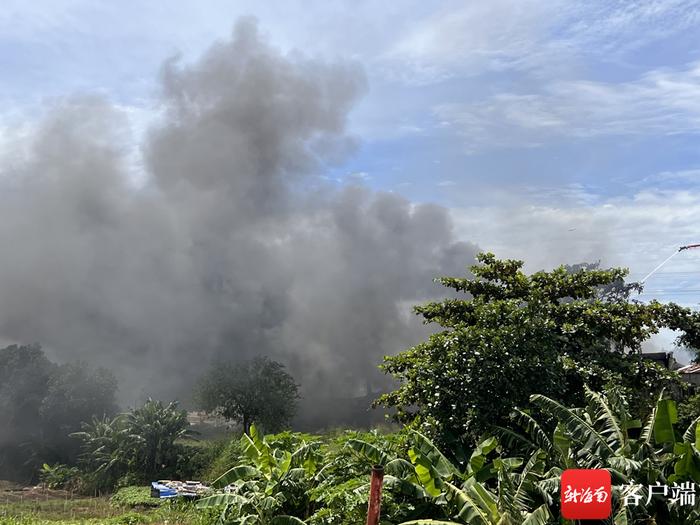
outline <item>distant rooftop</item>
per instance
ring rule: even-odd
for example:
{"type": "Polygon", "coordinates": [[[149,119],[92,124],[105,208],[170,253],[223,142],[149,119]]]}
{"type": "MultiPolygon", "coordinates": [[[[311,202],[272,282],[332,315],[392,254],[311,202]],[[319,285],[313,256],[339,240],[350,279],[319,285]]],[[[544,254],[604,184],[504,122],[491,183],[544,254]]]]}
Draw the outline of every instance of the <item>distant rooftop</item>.
{"type": "Polygon", "coordinates": [[[683,367],[678,370],[678,373],[683,374],[700,374],[700,363],[694,363],[683,367]]]}
{"type": "Polygon", "coordinates": [[[661,364],[666,368],[670,370],[678,369],[678,364],[673,357],[673,352],[646,352],[641,355],[648,360],[654,361],[661,364]]]}

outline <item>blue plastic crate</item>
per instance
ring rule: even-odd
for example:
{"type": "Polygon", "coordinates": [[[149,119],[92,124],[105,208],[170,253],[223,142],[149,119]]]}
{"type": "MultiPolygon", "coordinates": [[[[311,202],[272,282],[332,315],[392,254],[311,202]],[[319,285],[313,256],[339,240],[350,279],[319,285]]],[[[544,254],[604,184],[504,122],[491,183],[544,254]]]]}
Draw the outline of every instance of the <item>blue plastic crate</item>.
{"type": "Polygon", "coordinates": [[[160,483],[156,481],[151,483],[151,496],[158,498],[171,498],[177,496],[177,491],[174,489],[160,483]]]}

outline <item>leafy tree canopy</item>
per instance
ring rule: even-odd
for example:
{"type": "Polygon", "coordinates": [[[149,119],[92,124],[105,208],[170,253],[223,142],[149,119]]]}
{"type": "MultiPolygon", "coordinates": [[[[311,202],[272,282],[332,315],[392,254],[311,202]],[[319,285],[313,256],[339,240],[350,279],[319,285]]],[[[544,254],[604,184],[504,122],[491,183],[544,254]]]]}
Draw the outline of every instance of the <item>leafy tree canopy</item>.
{"type": "Polygon", "coordinates": [[[74,463],[79,451],[77,444],[68,437],[70,433],[79,430],[82,422],[98,415],[113,414],[117,409],[115,399],[117,384],[113,374],[103,369],[92,370],[84,363],[57,365],[48,359],[39,345],[12,345],[0,350],[0,447],[0,471],[5,476],[26,481],[35,476],[39,465],[45,462],[74,463]]]}
{"type": "Polygon", "coordinates": [[[49,457],[54,461],[69,463],[74,462],[79,452],[79,447],[75,440],[70,437],[71,433],[81,428],[81,424],[95,416],[110,415],[116,413],[118,409],[115,399],[115,393],[117,389],[117,381],[113,374],[105,369],[100,368],[93,370],[83,363],[71,363],[55,367],[46,387],[46,393],[39,411],[41,419],[44,424],[44,439],[50,449],[49,457]]]}
{"type": "Polygon", "coordinates": [[[39,345],[30,345],[24,346],[12,345],[0,350],[0,419],[3,423],[0,430],[0,446],[18,435],[26,435],[30,433],[35,424],[35,418],[46,394],[47,386],[53,372],[55,365],[47,359],[39,345]]]}
{"type": "Polygon", "coordinates": [[[481,253],[477,258],[480,264],[472,266],[472,278],[443,277],[437,281],[456,292],[454,297],[416,307],[416,311],[426,322],[439,324],[443,329],[413,348],[385,359],[383,369],[397,378],[401,384],[396,390],[380,398],[379,404],[397,408],[397,417],[404,422],[413,421],[444,442],[473,441],[491,426],[504,424],[514,407],[528,407],[530,395],[537,393],[571,404],[582,403],[585,384],[597,390],[611,382],[633,391],[642,409],[651,407],[658,391],[665,386],[673,391],[683,387],[677,377],[660,366],[640,358],[641,344],[662,327],[682,330],[678,343],[699,348],[700,322],[698,314],[674,304],[644,303],[630,299],[630,293],[641,286],[623,282],[628,270],[617,268],[602,270],[590,265],[559,268],[527,275],[522,271],[523,261],[498,259],[491,253],[481,253]]]}
{"type": "Polygon", "coordinates": [[[266,357],[260,357],[244,362],[216,362],[201,379],[195,396],[199,408],[211,413],[217,413],[229,420],[241,423],[245,432],[249,432],[251,424],[255,423],[270,431],[280,430],[288,425],[296,411],[298,395],[298,386],[291,375],[287,373],[283,365],[266,357]]]}
{"type": "Polygon", "coordinates": [[[193,437],[187,417],[186,411],[179,408],[177,402],[165,403],[159,401],[148,399],[143,406],[111,418],[93,418],[91,422],[82,424],[83,430],[71,435],[83,446],[80,464],[88,486],[96,490],[111,490],[117,483],[124,484],[143,483],[157,479],[184,474],[180,468],[184,455],[188,452],[180,440],[193,437]]]}

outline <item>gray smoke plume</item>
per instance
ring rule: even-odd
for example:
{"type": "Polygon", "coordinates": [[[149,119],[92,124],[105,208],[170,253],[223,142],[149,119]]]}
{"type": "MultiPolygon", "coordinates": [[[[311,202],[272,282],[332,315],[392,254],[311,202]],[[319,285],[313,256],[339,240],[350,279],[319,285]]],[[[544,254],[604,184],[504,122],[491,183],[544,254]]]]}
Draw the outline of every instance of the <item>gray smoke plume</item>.
{"type": "Polygon", "coordinates": [[[141,181],[135,185],[127,122],[118,108],[97,97],[75,97],[60,101],[34,132],[15,139],[1,165],[0,189],[2,262],[0,266],[0,337],[10,341],[41,342],[52,357],[64,361],[80,359],[113,369],[122,382],[122,399],[131,404],[140,394],[187,397],[192,381],[216,357],[266,355],[286,363],[310,400],[317,396],[351,396],[382,387],[384,379],[376,368],[383,355],[396,353],[423,338],[427,330],[411,314],[410,305],[441,292],[431,279],[441,274],[464,273],[477,248],[456,241],[446,209],[431,205],[415,205],[396,195],[354,187],[338,188],[324,182],[321,174],[351,153],[355,143],[345,132],[347,115],[367,84],[361,69],[352,63],[328,64],[277,51],[260,38],[255,22],[247,19],[238,22],[231,40],[214,44],[197,63],[184,66],[174,59],[162,68],[162,119],[150,130],[142,147],[141,181]]]}

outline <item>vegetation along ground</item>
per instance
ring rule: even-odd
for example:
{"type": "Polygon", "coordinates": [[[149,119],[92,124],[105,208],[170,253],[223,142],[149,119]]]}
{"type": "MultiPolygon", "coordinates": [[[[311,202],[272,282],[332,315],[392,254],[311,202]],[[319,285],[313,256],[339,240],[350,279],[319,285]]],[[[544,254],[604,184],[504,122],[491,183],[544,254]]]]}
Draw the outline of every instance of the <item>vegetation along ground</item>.
{"type": "Polygon", "coordinates": [[[0,413],[6,421],[14,421],[16,438],[0,442],[0,472],[10,480],[0,483],[0,525],[79,523],[131,524],[346,525],[365,523],[371,467],[384,467],[381,524],[414,524],[541,525],[561,522],[559,494],[561,472],[573,468],[608,469],[613,481],[613,513],[610,524],[700,524],[699,507],[682,505],[658,494],[649,494],[646,486],[700,483],[700,396],[677,373],[642,357],[641,345],[660,329],[676,329],[678,345],[694,352],[700,347],[700,315],[679,305],[635,301],[638,284],[625,282],[626,270],[584,265],[525,275],[522,262],[481,254],[468,277],[439,279],[450,291],[448,298],[419,306],[415,310],[435,329],[426,341],[386,359],[381,368],[396,378],[396,388],[375,400],[377,409],[387,408],[394,421],[380,430],[337,429],[311,434],[290,430],[298,397],[297,384],[281,364],[263,357],[240,363],[219,363],[200,380],[192,396],[200,409],[233,425],[225,435],[196,434],[178,403],[148,400],[138,407],[118,413],[113,405],[114,380],[107,371],[92,371],[85,365],[54,365],[37,346],[11,346],[0,351],[0,413]],[[197,501],[157,500],[150,497],[149,482],[162,479],[203,479],[212,489],[197,501]],[[637,506],[624,506],[624,497],[636,486],[643,498],[637,506]]]}

